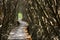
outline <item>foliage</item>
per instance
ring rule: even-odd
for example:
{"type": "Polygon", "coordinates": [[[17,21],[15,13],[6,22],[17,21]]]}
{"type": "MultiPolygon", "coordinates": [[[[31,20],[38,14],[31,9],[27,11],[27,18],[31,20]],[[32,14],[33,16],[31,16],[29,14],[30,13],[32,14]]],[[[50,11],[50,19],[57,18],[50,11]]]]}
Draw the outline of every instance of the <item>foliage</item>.
{"type": "Polygon", "coordinates": [[[59,9],[59,0],[26,0],[26,4],[24,5],[26,5],[24,11],[25,9],[25,14],[24,12],[25,16],[24,14],[24,20],[28,22],[29,24],[29,28],[28,29],[31,36],[32,34],[32,39],[35,40],[60,40],[60,27],[59,29],[60,25],[60,14],[59,16],[60,13],[58,13],[59,9]]]}
{"type": "Polygon", "coordinates": [[[1,3],[0,4],[1,8],[0,8],[2,11],[0,13],[4,15],[1,16],[3,16],[2,21],[1,25],[2,23],[2,27],[0,29],[0,36],[1,40],[7,40],[9,34],[11,30],[12,29],[16,26],[17,16],[18,9],[17,11],[19,4],[18,5],[19,1],[20,0],[0,0],[1,3]]]}

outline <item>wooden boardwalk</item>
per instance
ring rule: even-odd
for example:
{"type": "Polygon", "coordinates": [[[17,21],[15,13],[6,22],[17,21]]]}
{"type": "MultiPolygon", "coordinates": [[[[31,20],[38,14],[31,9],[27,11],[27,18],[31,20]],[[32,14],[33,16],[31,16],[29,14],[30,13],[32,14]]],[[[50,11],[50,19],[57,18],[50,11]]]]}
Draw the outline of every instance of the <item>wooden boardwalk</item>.
{"type": "Polygon", "coordinates": [[[18,28],[13,29],[10,33],[9,37],[7,38],[10,40],[32,40],[31,35],[29,35],[27,28],[28,24],[26,22],[22,21],[20,21],[20,24],[18,28]]]}

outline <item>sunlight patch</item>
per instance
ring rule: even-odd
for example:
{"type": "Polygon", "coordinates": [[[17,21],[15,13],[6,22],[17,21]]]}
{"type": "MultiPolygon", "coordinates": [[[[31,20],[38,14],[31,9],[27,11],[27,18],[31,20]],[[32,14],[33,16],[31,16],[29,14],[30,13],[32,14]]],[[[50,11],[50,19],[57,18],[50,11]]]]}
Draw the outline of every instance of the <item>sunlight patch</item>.
{"type": "Polygon", "coordinates": [[[18,19],[22,19],[23,17],[22,13],[19,12],[18,15],[18,19]]]}

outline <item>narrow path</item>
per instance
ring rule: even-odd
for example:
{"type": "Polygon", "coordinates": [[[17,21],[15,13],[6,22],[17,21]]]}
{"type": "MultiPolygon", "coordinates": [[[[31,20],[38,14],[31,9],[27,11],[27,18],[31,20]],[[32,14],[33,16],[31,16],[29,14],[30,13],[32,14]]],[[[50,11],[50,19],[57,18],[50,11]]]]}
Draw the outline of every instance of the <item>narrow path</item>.
{"type": "Polygon", "coordinates": [[[28,24],[27,23],[23,21],[19,21],[20,23],[19,27],[14,29],[11,31],[9,36],[8,39],[13,40],[18,39],[19,40],[23,40],[21,39],[26,40],[32,40],[31,37],[28,32],[27,28],[28,24]]]}

